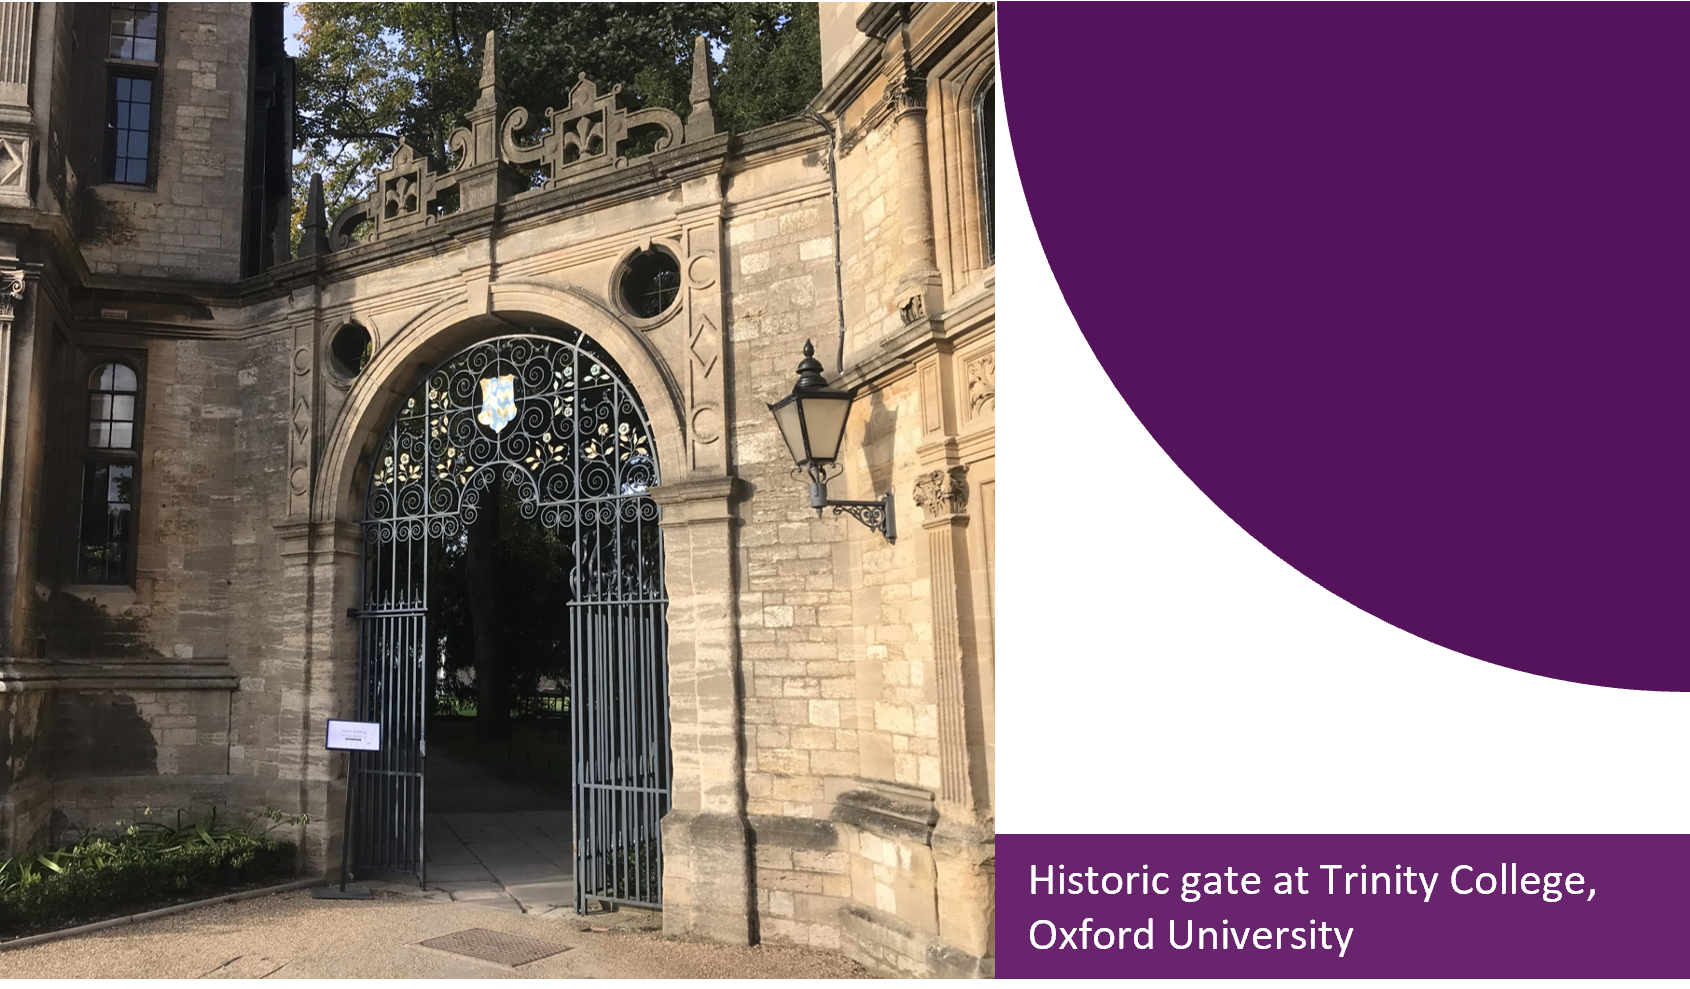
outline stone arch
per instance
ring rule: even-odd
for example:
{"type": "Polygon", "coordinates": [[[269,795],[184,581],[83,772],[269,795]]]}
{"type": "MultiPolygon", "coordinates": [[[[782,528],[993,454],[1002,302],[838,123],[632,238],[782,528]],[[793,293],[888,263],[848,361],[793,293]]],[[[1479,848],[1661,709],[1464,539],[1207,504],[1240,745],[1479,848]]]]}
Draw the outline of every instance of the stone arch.
{"type": "Polygon", "coordinates": [[[678,480],[687,473],[682,391],[663,361],[647,340],[603,307],[564,288],[535,282],[493,284],[491,312],[473,312],[463,299],[446,300],[426,310],[388,337],[349,391],[345,405],[327,437],[313,501],[313,519],[320,522],[351,521],[361,512],[363,484],[360,476],[400,402],[410,394],[427,369],[480,340],[528,328],[539,330],[563,324],[584,331],[617,361],[644,406],[654,435],[658,465],[665,480],[678,480]]]}

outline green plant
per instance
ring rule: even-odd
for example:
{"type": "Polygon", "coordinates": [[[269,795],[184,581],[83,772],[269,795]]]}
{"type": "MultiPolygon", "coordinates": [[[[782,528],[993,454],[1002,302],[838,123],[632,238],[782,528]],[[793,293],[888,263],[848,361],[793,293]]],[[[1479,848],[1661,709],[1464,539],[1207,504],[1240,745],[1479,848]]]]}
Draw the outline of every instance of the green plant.
{"type": "Polygon", "coordinates": [[[124,827],[114,834],[89,834],[71,846],[46,852],[27,852],[0,863],[0,934],[113,912],[123,908],[247,883],[293,872],[295,844],[271,836],[278,826],[309,823],[305,815],[287,816],[269,809],[245,826],[219,825],[214,807],[205,820],[172,827],[148,820],[124,827]]]}

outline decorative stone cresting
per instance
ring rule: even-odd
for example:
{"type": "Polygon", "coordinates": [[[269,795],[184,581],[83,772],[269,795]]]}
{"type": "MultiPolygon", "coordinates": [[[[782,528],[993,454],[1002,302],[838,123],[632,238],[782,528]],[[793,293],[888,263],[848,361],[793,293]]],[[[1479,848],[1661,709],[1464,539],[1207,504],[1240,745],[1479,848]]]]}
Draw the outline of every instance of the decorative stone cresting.
{"type": "Polygon", "coordinates": [[[656,132],[655,153],[715,135],[715,122],[708,96],[707,49],[701,38],[695,47],[691,114],[686,123],[671,109],[653,107],[631,112],[620,106],[620,84],[603,94],[582,72],[561,111],[548,106],[538,127],[525,107],[505,111],[497,64],[497,40],[489,31],[483,66],[481,98],[469,115],[471,126],[457,128],[446,141],[455,165],[438,173],[428,159],[402,139],[387,168],[376,175],[375,187],[367,199],[343,210],[335,219],[327,237],[330,251],[353,246],[355,233],[367,223],[373,226],[363,239],[373,239],[485,204],[467,190],[471,176],[489,166],[526,169],[530,177],[496,198],[517,198],[628,166],[625,147],[643,133],[656,132]]]}

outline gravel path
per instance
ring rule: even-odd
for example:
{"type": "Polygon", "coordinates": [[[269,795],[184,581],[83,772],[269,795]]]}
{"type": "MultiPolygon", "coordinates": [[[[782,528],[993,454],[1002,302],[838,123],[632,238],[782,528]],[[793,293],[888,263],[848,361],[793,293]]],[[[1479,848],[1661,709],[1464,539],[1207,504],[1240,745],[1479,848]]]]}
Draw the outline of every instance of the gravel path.
{"type": "Polygon", "coordinates": [[[408,978],[431,977],[472,978],[665,978],[767,977],[778,978],[858,978],[864,970],[831,952],[776,946],[735,947],[666,938],[648,929],[650,916],[632,912],[587,918],[572,914],[556,919],[449,902],[378,893],[372,901],[312,900],[307,890],[218,905],[0,954],[0,978],[408,978]],[[524,936],[569,950],[516,968],[421,947],[419,941],[474,928],[524,936]]]}

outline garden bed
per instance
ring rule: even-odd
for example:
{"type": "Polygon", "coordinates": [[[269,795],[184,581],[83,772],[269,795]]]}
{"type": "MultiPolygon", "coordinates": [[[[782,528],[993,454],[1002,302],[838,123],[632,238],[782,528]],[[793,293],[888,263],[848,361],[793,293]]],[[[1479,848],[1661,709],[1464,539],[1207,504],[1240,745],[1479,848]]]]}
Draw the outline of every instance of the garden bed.
{"type": "Polygon", "coordinates": [[[284,818],[274,812],[267,816],[269,827],[231,827],[218,824],[214,812],[206,821],[174,828],[146,822],[114,835],[90,835],[67,847],[48,852],[30,852],[0,863],[0,941],[131,915],[191,901],[273,885],[294,877],[295,844],[269,834],[281,823],[303,823],[303,818],[284,818]]]}

